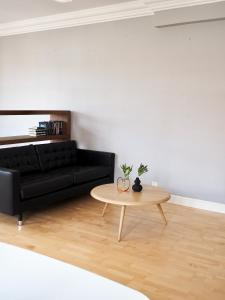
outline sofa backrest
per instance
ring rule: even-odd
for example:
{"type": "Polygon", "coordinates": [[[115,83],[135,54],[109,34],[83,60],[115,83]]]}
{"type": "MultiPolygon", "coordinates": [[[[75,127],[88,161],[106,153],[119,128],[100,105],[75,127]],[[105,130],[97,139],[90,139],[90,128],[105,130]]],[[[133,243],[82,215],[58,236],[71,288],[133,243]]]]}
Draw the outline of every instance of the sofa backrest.
{"type": "Polygon", "coordinates": [[[36,150],[39,158],[40,164],[42,171],[45,171],[57,168],[76,164],[77,160],[77,145],[75,141],[65,141],[67,142],[62,142],[36,145],[36,150]]]}
{"type": "Polygon", "coordinates": [[[18,147],[6,148],[0,149],[0,167],[2,167],[17,170],[24,174],[41,170],[39,162],[35,149],[33,145],[30,145],[26,146],[18,147]]]}

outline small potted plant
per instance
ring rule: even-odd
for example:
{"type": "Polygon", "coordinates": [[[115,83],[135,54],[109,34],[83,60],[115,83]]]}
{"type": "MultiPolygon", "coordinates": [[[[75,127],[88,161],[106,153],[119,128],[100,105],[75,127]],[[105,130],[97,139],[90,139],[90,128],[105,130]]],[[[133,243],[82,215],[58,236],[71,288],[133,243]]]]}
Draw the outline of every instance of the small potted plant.
{"type": "Polygon", "coordinates": [[[135,179],[134,184],[132,187],[133,191],[136,192],[141,192],[143,188],[141,184],[140,184],[141,182],[139,178],[139,177],[143,175],[143,174],[148,172],[148,166],[146,165],[144,165],[141,163],[138,169],[138,177],[135,179]]]}
{"type": "Polygon", "coordinates": [[[117,180],[117,186],[118,190],[124,191],[128,191],[130,186],[130,183],[129,176],[132,171],[133,167],[131,166],[125,165],[127,164],[122,164],[120,167],[123,173],[123,177],[119,177],[117,180]]]}

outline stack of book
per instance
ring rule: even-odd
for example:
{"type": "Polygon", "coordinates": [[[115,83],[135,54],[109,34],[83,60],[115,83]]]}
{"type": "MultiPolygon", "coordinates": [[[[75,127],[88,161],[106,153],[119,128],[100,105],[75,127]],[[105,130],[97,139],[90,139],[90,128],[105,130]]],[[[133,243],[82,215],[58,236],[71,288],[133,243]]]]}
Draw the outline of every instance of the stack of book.
{"type": "Polygon", "coordinates": [[[38,136],[57,135],[64,135],[65,123],[64,121],[42,121],[44,122],[39,122],[39,126],[36,126],[29,128],[29,135],[32,136],[38,136]]]}
{"type": "Polygon", "coordinates": [[[65,123],[64,121],[45,121],[43,122],[39,122],[39,128],[46,130],[48,136],[49,135],[63,135],[64,131],[65,123]]]}
{"type": "Polygon", "coordinates": [[[40,127],[34,126],[30,128],[29,129],[29,135],[32,136],[46,136],[47,134],[47,133],[46,129],[40,127]]]}

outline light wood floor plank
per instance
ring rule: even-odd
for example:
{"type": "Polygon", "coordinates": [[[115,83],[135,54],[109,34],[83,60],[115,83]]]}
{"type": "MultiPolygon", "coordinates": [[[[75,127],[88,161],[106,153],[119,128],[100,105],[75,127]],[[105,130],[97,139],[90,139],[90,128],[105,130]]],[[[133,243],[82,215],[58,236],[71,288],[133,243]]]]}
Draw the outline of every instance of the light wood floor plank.
{"type": "Polygon", "coordinates": [[[157,207],[143,208],[127,208],[123,231],[123,238],[121,242],[117,242],[118,223],[120,216],[120,209],[111,205],[107,208],[104,218],[101,217],[103,205],[89,197],[84,197],[79,199],[42,210],[28,214],[21,231],[17,231],[15,218],[0,213],[0,241],[20,246],[81,267],[136,289],[144,293],[153,300],[225,300],[225,215],[213,213],[167,203],[162,205],[168,220],[167,227],[163,224],[157,207]]]}

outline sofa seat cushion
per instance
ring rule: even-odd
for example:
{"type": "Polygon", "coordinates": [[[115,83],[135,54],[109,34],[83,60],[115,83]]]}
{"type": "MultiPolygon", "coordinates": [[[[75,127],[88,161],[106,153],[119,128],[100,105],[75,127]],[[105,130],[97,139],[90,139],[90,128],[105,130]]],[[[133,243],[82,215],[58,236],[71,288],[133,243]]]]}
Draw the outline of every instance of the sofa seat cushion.
{"type": "MultiPolygon", "coordinates": [[[[72,174],[74,179],[74,182],[76,185],[92,181],[109,176],[110,176],[110,171],[111,171],[110,167],[100,166],[69,166],[71,167],[66,167],[58,169],[57,172],[59,172],[62,174],[72,174]]],[[[52,172],[54,172],[53,169],[52,172]]]]}
{"type": "Polygon", "coordinates": [[[89,167],[82,167],[77,171],[74,172],[74,176],[75,182],[76,184],[80,184],[91,181],[95,180],[109,176],[110,172],[110,168],[102,166],[93,166],[89,167]]]}
{"type": "Polygon", "coordinates": [[[28,176],[23,176],[21,180],[21,198],[24,200],[31,198],[37,197],[43,195],[57,191],[71,186],[74,184],[74,178],[72,174],[60,173],[60,170],[59,172],[55,172],[41,173],[35,174],[28,176]]]}
{"type": "Polygon", "coordinates": [[[73,166],[69,168],[70,172],[72,172],[74,179],[76,185],[92,181],[109,176],[110,176],[110,169],[109,167],[101,166],[73,166]]]}

